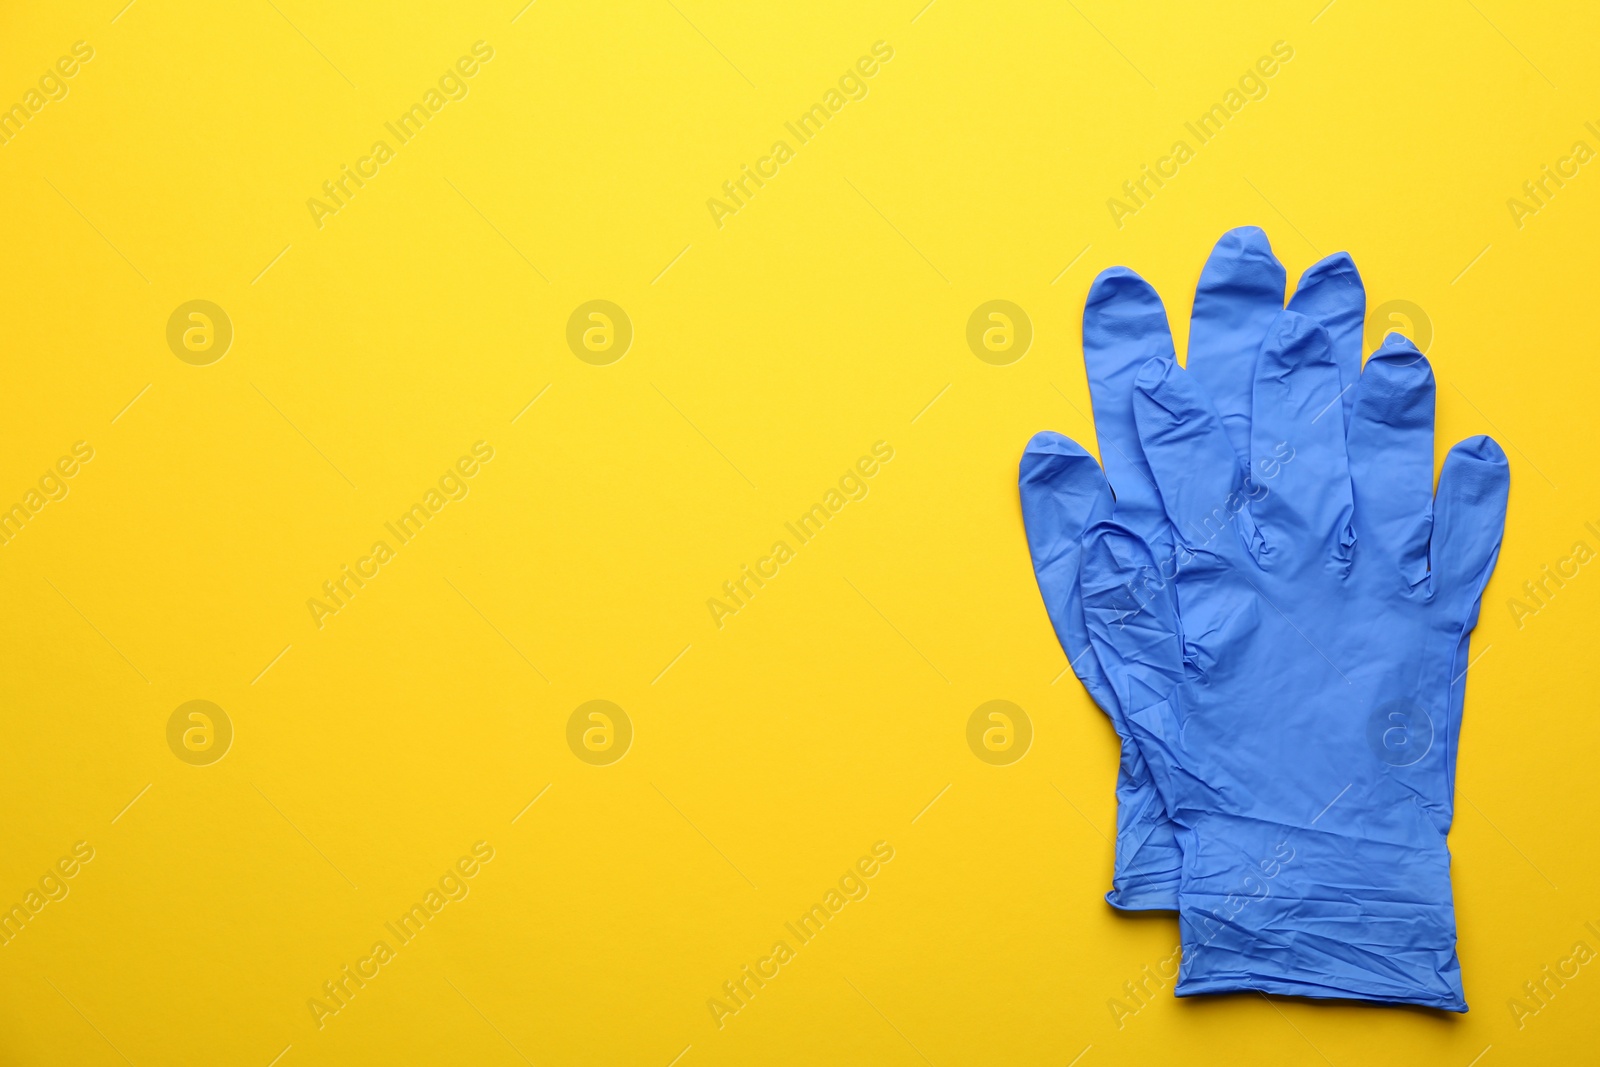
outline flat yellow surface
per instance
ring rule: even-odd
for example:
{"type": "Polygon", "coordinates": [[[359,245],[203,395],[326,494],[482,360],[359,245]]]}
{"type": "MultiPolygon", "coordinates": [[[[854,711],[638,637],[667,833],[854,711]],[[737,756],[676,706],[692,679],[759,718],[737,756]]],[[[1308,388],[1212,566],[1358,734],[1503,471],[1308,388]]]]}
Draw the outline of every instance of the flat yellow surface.
{"type": "Polygon", "coordinates": [[[1576,541],[1600,550],[1595,254],[1600,237],[1600,15],[1582,4],[1304,2],[1156,11],[1107,3],[832,2],[801,7],[702,0],[319,5],[300,0],[70,0],[0,14],[0,170],[0,508],[1,627],[0,905],[15,906],[0,954],[0,1062],[8,1064],[741,1064],[1590,1063],[1600,1027],[1600,944],[1596,691],[1600,579],[1569,561],[1576,541]],[[1029,435],[1050,427],[1092,443],[1078,325],[1088,281],[1112,263],[1137,268],[1166,295],[1181,347],[1198,267],[1221,231],[1246,222],[1264,225],[1293,277],[1321,255],[1348,248],[1366,277],[1375,322],[1424,336],[1439,379],[1439,446],[1489,431],[1510,453],[1514,488],[1504,550],[1476,634],[1452,846],[1469,1014],[1169,995],[1176,922],[1109,910],[1114,735],[1066,667],[1035,588],[1016,501],[1015,464],[1029,435]],[[968,724],[990,700],[1022,708],[1011,763],[977,758],[968,724]],[[1010,349],[968,345],[973,311],[997,299],[1021,309],[1010,349]],[[838,909],[808,941],[791,927],[832,891],[838,909]],[[1547,566],[1579,574],[1514,611],[1547,566]],[[1203,142],[1188,128],[1216,104],[1229,118],[1203,142]],[[1170,176],[1128,199],[1147,166],[1170,176]]]}

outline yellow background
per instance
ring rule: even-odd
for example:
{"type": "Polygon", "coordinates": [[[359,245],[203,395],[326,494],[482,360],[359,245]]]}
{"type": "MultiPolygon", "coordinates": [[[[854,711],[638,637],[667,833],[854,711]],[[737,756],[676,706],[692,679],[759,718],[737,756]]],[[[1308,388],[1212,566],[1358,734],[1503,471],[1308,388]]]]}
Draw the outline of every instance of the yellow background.
{"type": "Polygon", "coordinates": [[[96,454],[0,553],[2,903],[18,902],[77,840],[96,855],[0,954],[0,1061],[13,1064],[753,1064],[1541,1063],[1592,1059],[1600,1015],[1600,965],[1586,966],[1535,1015],[1516,1018],[1507,1003],[1600,926],[1594,653],[1600,580],[1584,571],[1519,628],[1506,602],[1600,521],[1594,315],[1600,176],[1592,162],[1519,229],[1505,202],[1600,124],[1595,13],[1578,4],[1304,2],[1152,11],[1104,3],[834,2],[790,8],[693,0],[365,5],[102,0],[8,7],[0,19],[0,104],[20,99],[80,39],[95,55],[1,152],[0,504],[10,507],[80,439],[96,454]],[[1409,300],[1432,324],[1440,444],[1492,432],[1510,453],[1514,483],[1505,545],[1476,636],[1452,848],[1469,1015],[1159,993],[1119,1026],[1108,1003],[1176,944],[1171,917],[1122,918],[1107,908],[1115,738],[1066,667],[1035,588],[1016,504],[1015,464],[1030,433],[1049,427],[1092,442],[1078,325],[1087,284],[1105,265],[1130,264],[1165,294],[1182,350],[1194,279],[1216,236],[1247,222],[1265,226],[1292,275],[1337,248],[1353,252],[1376,306],[1409,300]],[[854,902],[720,1030],[706,1004],[878,840],[896,851],[854,902]],[[720,630],[706,605],[880,439],[896,451],[855,501],[720,630]],[[479,840],[496,850],[470,887],[319,1030],[308,1003],[479,840]],[[306,604],[480,439],[495,457],[346,607],[317,627],[306,604]],[[1295,50],[1255,100],[1120,229],[1105,206],[1279,40],[1295,50]],[[480,39],[495,58],[320,229],[306,205],[480,39]],[[706,205],[879,40],[895,52],[848,105],[720,229],[706,205]],[[1033,322],[1033,347],[1010,366],[981,363],[964,340],[968,315],[988,299],[1014,300],[1033,322]],[[615,701],[636,731],[625,759],[592,767],[567,747],[568,716],[589,699],[615,701]],[[594,367],[567,348],[567,317],[591,298],[624,307],[635,335],[621,361],[594,367]],[[967,747],[967,717],[996,698],[1025,708],[1035,735],[1020,762],[992,767],[967,747]],[[167,348],[168,316],[193,298],[221,305],[235,334],[221,361],[194,367],[167,348]],[[167,746],[168,717],[194,698],[220,705],[236,734],[223,760],[194,767],[167,746]]]}

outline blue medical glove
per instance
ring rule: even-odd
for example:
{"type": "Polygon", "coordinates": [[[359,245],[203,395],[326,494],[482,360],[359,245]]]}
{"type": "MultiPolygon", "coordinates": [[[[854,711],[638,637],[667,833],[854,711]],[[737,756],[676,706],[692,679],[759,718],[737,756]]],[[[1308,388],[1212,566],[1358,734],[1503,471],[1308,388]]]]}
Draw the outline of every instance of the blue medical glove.
{"type": "MultiPolygon", "coordinates": [[[[1148,283],[1126,268],[1111,268],[1095,279],[1084,308],[1083,345],[1103,469],[1080,445],[1054,432],[1039,433],[1028,443],[1018,471],[1021,505],[1038,584],[1055,631],[1077,676],[1117,730],[1122,750],[1117,784],[1118,828],[1110,904],[1126,910],[1176,909],[1180,856],[1172,824],[1119,710],[1115,660],[1104,668],[1089,643],[1079,587],[1080,551],[1085,530],[1109,516],[1136,532],[1170,568],[1175,557],[1171,527],[1138,438],[1133,405],[1136,374],[1150,358],[1173,359],[1173,343],[1162,302],[1148,283]]],[[[1244,227],[1225,233],[1203,269],[1195,294],[1188,364],[1222,395],[1242,453],[1248,444],[1249,378],[1240,390],[1232,370],[1243,359],[1249,368],[1283,305],[1285,274],[1260,228],[1244,227]]],[[[1352,385],[1360,369],[1365,299],[1361,281],[1348,255],[1339,252],[1306,270],[1289,305],[1326,327],[1343,373],[1352,385]]],[[[1342,426],[1350,400],[1333,420],[1342,426]]]]}
{"type": "Polygon", "coordinates": [[[1340,410],[1345,377],[1327,329],[1290,310],[1277,319],[1258,357],[1211,368],[1227,388],[1200,388],[1201,374],[1158,355],[1138,370],[1133,399],[1138,436],[1176,539],[1177,576],[1162,573],[1160,549],[1130,524],[1104,520],[1088,529],[1079,562],[1086,627],[1184,853],[1179,890],[1182,951],[1177,995],[1244,990],[1418,1004],[1464,1012],[1447,849],[1470,634],[1500,547],[1509,483],[1505,454],[1487,437],[1470,438],[1451,449],[1433,492],[1433,375],[1424,357],[1404,338],[1391,334],[1358,376],[1347,430],[1340,410]],[[1250,396],[1249,420],[1240,422],[1243,395],[1250,396]]]}

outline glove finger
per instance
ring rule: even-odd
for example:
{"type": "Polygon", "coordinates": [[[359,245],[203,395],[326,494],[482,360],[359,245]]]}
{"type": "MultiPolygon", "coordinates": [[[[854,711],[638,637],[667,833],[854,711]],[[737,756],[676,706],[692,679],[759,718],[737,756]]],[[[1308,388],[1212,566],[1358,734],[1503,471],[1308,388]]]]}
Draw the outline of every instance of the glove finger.
{"type": "Polygon", "coordinates": [[[1284,309],[1285,270],[1274,255],[1264,231],[1250,225],[1230,230],[1218,241],[1202,271],[1196,291],[1192,315],[1187,367],[1214,405],[1241,462],[1247,461],[1255,363],[1260,346],[1276,316],[1284,309]]]}
{"type": "Polygon", "coordinates": [[[1443,464],[1434,505],[1434,534],[1430,552],[1434,594],[1443,600],[1442,610],[1461,627],[1449,673],[1449,702],[1446,759],[1448,792],[1444,830],[1448,828],[1448,798],[1452,798],[1464,703],[1467,668],[1470,662],[1469,634],[1476,624],[1482,594],[1495,566],[1501,542],[1509,492],[1509,469],[1505,454],[1493,439],[1480,435],[1455,444],[1443,464]]]}
{"type": "Polygon", "coordinates": [[[1317,321],[1289,310],[1281,314],[1263,345],[1257,365],[1252,425],[1251,512],[1265,539],[1264,567],[1321,554],[1348,560],[1351,544],[1352,497],[1339,392],[1339,371],[1332,358],[1330,335],[1317,321]]]}
{"type": "Polygon", "coordinates": [[[1194,551],[1210,551],[1234,560],[1260,538],[1244,507],[1246,502],[1241,465],[1215,410],[1189,373],[1170,362],[1152,360],[1142,369],[1137,380],[1134,403],[1140,438],[1177,540],[1194,551]]]}
{"type": "Polygon", "coordinates": [[[1101,522],[1090,529],[1085,538],[1081,576],[1085,617],[1093,647],[1114,681],[1125,720],[1169,814],[1174,810],[1174,774],[1181,760],[1181,734],[1171,697],[1184,677],[1177,602],[1172,582],[1163,580],[1148,546],[1129,529],[1115,522],[1101,522]]]}
{"type": "Polygon", "coordinates": [[[1333,362],[1338,366],[1342,403],[1342,424],[1347,426],[1354,403],[1354,388],[1361,372],[1363,329],[1366,303],[1364,285],[1349,253],[1339,252],[1324,258],[1304,272],[1288,305],[1290,310],[1309,316],[1321,324],[1329,332],[1333,362]]]}
{"type": "Polygon", "coordinates": [[[1116,494],[1116,512],[1119,520],[1148,537],[1165,521],[1159,494],[1139,443],[1132,405],[1134,382],[1140,367],[1153,358],[1174,361],[1174,350],[1165,310],[1153,288],[1135,273],[1119,266],[1103,271],[1093,283],[1084,310],[1083,341],[1098,443],[1106,474],[1116,494]]]}
{"type": "Polygon", "coordinates": [[[1019,483],[1024,521],[1039,586],[1058,636],[1078,677],[1113,723],[1122,741],[1122,766],[1118,782],[1118,826],[1114,888],[1108,898],[1116,907],[1134,910],[1176,907],[1176,874],[1179,858],[1173,830],[1138,749],[1129,735],[1116,692],[1089,640],[1080,592],[1080,567],[1085,530],[1111,515],[1111,493],[1099,466],[1078,444],[1060,435],[1047,432],[1035,435],[1026,448],[1020,466],[1019,483]]]}
{"type": "Polygon", "coordinates": [[[1111,517],[1112,495],[1100,466],[1079,444],[1055,432],[1037,433],[1028,443],[1019,466],[1019,491],[1025,528],[1038,586],[1059,641],[1076,673],[1099,706],[1118,723],[1114,696],[1096,657],[1090,652],[1079,587],[1079,569],[1083,535],[1092,524],[1111,517]]]}
{"type": "Polygon", "coordinates": [[[1434,520],[1430,563],[1435,595],[1455,606],[1462,624],[1469,627],[1476,621],[1478,605],[1497,558],[1503,533],[1509,490],[1509,469],[1505,453],[1491,437],[1479,435],[1457,443],[1449,452],[1442,468],[1433,510],[1434,520]]]}
{"type": "Polygon", "coordinates": [[[1356,399],[1347,436],[1359,556],[1381,561],[1412,587],[1427,578],[1428,548],[1432,523],[1435,378],[1427,361],[1405,336],[1391,333],[1367,362],[1355,389],[1356,399]]]}
{"type": "Polygon", "coordinates": [[[1122,675],[1118,691],[1139,707],[1164,698],[1183,680],[1182,651],[1178,636],[1178,610],[1174,584],[1162,578],[1147,544],[1128,528],[1114,521],[1103,521],[1090,528],[1084,538],[1081,577],[1085,622],[1101,658],[1114,675],[1122,675]]]}

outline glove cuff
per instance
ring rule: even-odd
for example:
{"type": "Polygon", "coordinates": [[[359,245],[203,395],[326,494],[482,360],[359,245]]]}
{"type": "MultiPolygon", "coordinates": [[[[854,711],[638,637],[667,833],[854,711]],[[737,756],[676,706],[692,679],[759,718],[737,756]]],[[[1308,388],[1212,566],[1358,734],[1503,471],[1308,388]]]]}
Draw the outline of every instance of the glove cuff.
{"type": "Polygon", "coordinates": [[[1126,911],[1176,911],[1178,906],[1181,854],[1176,839],[1176,827],[1167,816],[1159,796],[1149,781],[1136,781],[1126,772],[1127,762],[1126,753],[1118,785],[1118,825],[1113,888],[1104,898],[1114,907],[1126,911]]]}
{"type": "Polygon", "coordinates": [[[1105,895],[1106,902],[1121,911],[1137,912],[1156,911],[1175,911],[1178,907],[1178,882],[1175,878],[1165,881],[1128,879],[1114,882],[1114,888],[1105,895]]]}
{"type": "Polygon", "coordinates": [[[1287,995],[1416,1004],[1456,1012],[1466,1012],[1457,954],[1446,842],[1419,812],[1407,840],[1373,840],[1344,827],[1291,827],[1238,816],[1212,814],[1180,835],[1185,855],[1179,897],[1183,960],[1175,993],[1180,996],[1248,990],[1287,995]]]}

